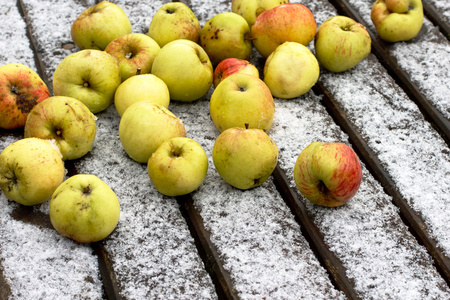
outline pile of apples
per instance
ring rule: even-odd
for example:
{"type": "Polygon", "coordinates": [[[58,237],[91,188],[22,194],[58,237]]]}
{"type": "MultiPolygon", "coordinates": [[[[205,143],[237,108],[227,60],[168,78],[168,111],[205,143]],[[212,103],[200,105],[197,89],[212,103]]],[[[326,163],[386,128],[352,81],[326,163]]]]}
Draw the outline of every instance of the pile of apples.
{"type": "MultiPolygon", "coordinates": [[[[167,196],[178,196],[193,192],[204,182],[208,168],[208,158],[203,148],[195,141],[187,137],[183,122],[168,109],[170,101],[193,102],[205,96],[213,85],[214,89],[210,99],[210,118],[220,133],[214,144],[212,158],[219,175],[230,185],[243,190],[258,187],[271,175],[278,162],[278,148],[267,133],[272,125],[275,109],[274,97],[288,99],[299,97],[309,91],[318,81],[321,66],[332,72],[342,72],[353,68],[371,52],[371,39],[364,27],[348,17],[336,16],[325,21],[318,29],[313,14],[305,5],[277,0],[232,0],[231,12],[219,13],[206,22],[202,29],[192,10],[185,4],[178,2],[164,4],[153,17],[147,34],[133,33],[129,18],[118,5],[104,1],[85,10],[72,24],[71,36],[80,51],[67,56],[56,68],[53,78],[54,96],[50,96],[47,86],[34,71],[23,65],[15,63],[0,67],[0,127],[5,129],[24,128],[24,138],[9,145],[0,153],[0,186],[7,198],[23,205],[34,205],[50,200],[50,219],[56,230],[63,235],[82,243],[98,241],[108,236],[118,224],[120,213],[119,199],[108,185],[93,174],[79,174],[65,180],[64,161],[81,158],[92,149],[96,133],[96,114],[114,104],[120,117],[119,136],[125,152],[135,161],[146,164],[150,181],[158,191],[167,196]],[[265,60],[262,79],[257,68],[248,61],[254,47],[265,60]],[[306,47],[314,40],[315,55],[306,47]]],[[[347,203],[358,191],[362,177],[361,166],[356,153],[345,144],[315,142],[306,147],[299,155],[294,168],[294,178],[300,192],[315,204],[334,207],[347,203]]],[[[405,6],[402,1],[378,0],[372,9],[372,18],[380,36],[390,42],[413,38],[421,28],[420,14],[422,10],[420,0],[413,0],[405,6]],[[408,14],[414,15],[415,25],[406,22],[412,35],[399,34],[391,28],[389,18],[401,20],[408,14]]]]}

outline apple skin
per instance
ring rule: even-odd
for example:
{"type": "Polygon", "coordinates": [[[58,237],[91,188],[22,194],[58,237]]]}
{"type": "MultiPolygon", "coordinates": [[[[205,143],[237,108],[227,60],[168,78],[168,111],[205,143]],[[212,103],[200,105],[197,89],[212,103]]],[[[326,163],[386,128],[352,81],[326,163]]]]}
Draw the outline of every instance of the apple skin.
{"type": "Polygon", "coordinates": [[[391,42],[407,41],[412,39],[417,36],[423,24],[423,18],[424,20],[422,1],[420,0],[409,0],[391,1],[379,0],[374,3],[371,12],[371,19],[375,27],[380,38],[386,41],[391,42]],[[407,7],[407,11],[404,11],[404,7],[407,7]]]}
{"type": "Polygon", "coordinates": [[[118,5],[107,1],[103,1],[88,8],[80,14],[72,24],[71,31],[71,36],[74,43],[81,49],[91,49],[104,50],[109,43],[115,39],[123,35],[132,33],[132,27],[127,15],[125,13],[118,5]]]}
{"type": "Polygon", "coordinates": [[[315,56],[308,48],[301,44],[294,42],[285,42],[276,49],[267,59],[264,66],[264,80],[274,97],[285,99],[290,99],[298,97],[306,93],[314,86],[318,79],[320,74],[320,69],[319,64],[315,56]]]}
{"type": "Polygon", "coordinates": [[[255,76],[259,78],[259,72],[255,65],[246,60],[235,58],[228,58],[221,61],[216,67],[213,74],[213,84],[215,88],[222,80],[231,75],[237,73],[244,73],[249,74],[255,76]]]}
{"type": "Polygon", "coordinates": [[[313,203],[318,205],[330,207],[337,207],[346,204],[358,191],[362,178],[362,172],[360,162],[356,154],[350,147],[343,143],[331,143],[313,142],[304,149],[298,157],[294,169],[294,178],[296,185],[303,196],[313,203]]]}
{"type": "Polygon", "coordinates": [[[131,104],[142,101],[149,101],[160,105],[168,109],[170,102],[170,94],[167,86],[163,80],[152,74],[141,74],[143,75],[133,76],[122,82],[116,90],[114,98],[115,108],[121,117],[125,111],[131,104]]]}
{"type": "Polygon", "coordinates": [[[289,0],[233,0],[231,6],[232,12],[236,13],[245,18],[251,28],[255,20],[261,13],[274,7],[283,4],[289,3],[289,0]]]}
{"type": "Polygon", "coordinates": [[[63,182],[65,174],[65,169],[61,154],[57,146],[49,141],[37,138],[24,138],[10,144],[0,153],[0,187],[8,199],[23,205],[28,206],[39,204],[44,202],[50,199],[55,189],[63,182]]]}
{"type": "Polygon", "coordinates": [[[215,167],[221,177],[229,184],[239,189],[244,190],[250,189],[259,186],[265,182],[272,173],[276,166],[278,161],[278,148],[271,138],[262,129],[248,129],[240,127],[234,127],[224,131],[219,135],[214,144],[212,156],[215,167]]]}
{"type": "Polygon", "coordinates": [[[160,46],[151,38],[147,35],[140,33],[131,33],[117,38],[108,44],[104,51],[105,51],[116,58],[119,65],[121,78],[122,82],[132,76],[142,74],[150,73],[153,61],[160,49],[160,46]]]}
{"type": "Polygon", "coordinates": [[[153,17],[149,26],[148,35],[152,38],[162,47],[173,40],[182,39],[188,39],[198,44],[200,37],[201,26],[197,18],[189,6],[181,2],[173,2],[162,5],[153,17]]]}
{"type": "Polygon", "coordinates": [[[81,243],[87,243],[96,242],[102,240],[111,234],[116,227],[120,217],[120,204],[115,192],[108,185],[95,175],[89,174],[79,174],[71,177],[64,181],[54,192],[50,201],[50,207],[49,212],[50,220],[53,226],[58,233],[75,241],[81,243]]]}
{"type": "Polygon", "coordinates": [[[147,163],[150,157],[164,141],[174,137],[186,137],[186,131],[182,121],[166,108],[160,105],[147,101],[140,101],[129,106],[125,111],[121,118],[119,125],[119,136],[125,152],[134,160],[140,163],[147,163]]]}
{"type": "Polygon", "coordinates": [[[102,111],[111,105],[114,99],[114,95],[117,88],[121,84],[120,70],[115,58],[106,52],[98,50],[82,50],[65,57],[57,67],[54,73],[53,80],[53,89],[55,96],[66,96],[76,98],[85,104],[94,114],[102,111]]]}
{"type": "Polygon", "coordinates": [[[312,41],[316,33],[317,25],[314,17],[311,11],[304,5],[297,3],[287,3],[275,7],[260,14],[256,19],[251,28],[253,43],[256,49],[262,56],[266,58],[280,45],[287,41],[300,43],[306,46],[312,41]]]}
{"type": "Polygon", "coordinates": [[[7,129],[12,129],[24,127],[26,121],[27,115],[36,104],[44,100],[50,96],[47,85],[43,81],[38,74],[25,65],[17,63],[11,63],[0,67],[0,128],[7,129]]]}
{"type": "Polygon", "coordinates": [[[216,88],[210,98],[210,116],[217,129],[221,132],[232,127],[243,127],[246,123],[249,128],[257,128],[267,132],[272,126],[275,110],[274,100],[269,89],[261,79],[252,75],[241,73],[236,73],[224,79],[216,88]]]}
{"type": "Polygon", "coordinates": [[[149,159],[147,167],[149,177],[152,183],[159,192],[167,196],[181,196],[192,192],[198,188],[203,182],[206,176],[208,168],[208,159],[206,154],[202,147],[194,140],[186,137],[174,137],[162,143],[149,159]]]}
{"type": "Polygon", "coordinates": [[[185,102],[191,102],[200,98],[206,94],[212,85],[213,79],[213,68],[210,60],[207,54],[201,46],[194,42],[189,40],[179,39],[171,42],[162,47],[155,59],[153,63],[151,73],[162,79],[168,87],[171,98],[173,100],[185,102]]]}
{"type": "Polygon", "coordinates": [[[24,129],[24,137],[33,137],[50,140],[54,140],[62,155],[62,160],[73,160],[81,157],[91,151],[95,138],[97,129],[96,124],[96,116],[80,101],[74,98],[62,96],[53,96],[36,105],[29,114],[24,129]]]}
{"type": "Polygon", "coordinates": [[[351,69],[370,54],[371,50],[371,37],[363,25],[346,16],[336,16],[328,19],[320,25],[315,37],[314,42],[316,57],[320,64],[328,70],[332,72],[342,72],[351,69]]]}
{"type": "Polygon", "coordinates": [[[206,22],[201,31],[200,36],[201,45],[205,50],[213,65],[216,65],[226,58],[237,58],[246,60],[250,57],[252,50],[251,34],[249,25],[243,17],[233,12],[223,12],[214,16],[206,22]]]}

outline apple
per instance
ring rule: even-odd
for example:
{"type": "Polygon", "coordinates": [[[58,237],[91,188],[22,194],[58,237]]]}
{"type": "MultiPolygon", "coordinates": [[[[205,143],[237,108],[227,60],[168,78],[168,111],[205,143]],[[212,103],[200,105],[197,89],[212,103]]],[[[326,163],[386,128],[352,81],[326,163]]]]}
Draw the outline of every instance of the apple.
{"type": "Polygon", "coordinates": [[[258,52],[266,58],[280,45],[287,41],[300,43],[306,46],[312,41],[316,33],[317,25],[314,17],[311,11],[304,5],[297,3],[287,3],[275,7],[260,14],[256,19],[251,28],[253,40],[253,44],[258,52]]]}
{"type": "Polygon", "coordinates": [[[315,37],[314,42],[316,57],[320,64],[328,70],[334,72],[342,72],[352,68],[369,55],[371,51],[371,37],[363,25],[346,16],[336,16],[328,19],[320,25],[315,37]]]}
{"type": "Polygon", "coordinates": [[[224,79],[216,88],[210,98],[210,116],[217,129],[221,132],[232,127],[241,127],[248,123],[248,128],[258,128],[267,132],[271,127],[273,121],[275,110],[274,100],[268,87],[262,80],[255,76],[242,73],[236,73],[224,79]]]}
{"type": "Polygon", "coordinates": [[[196,43],[199,42],[201,26],[197,18],[189,6],[181,2],[170,2],[161,6],[160,8],[153,17],[149,26],[148,35],[152,38],[162,47],[173,40],[182,39],[190,40],[196,43]]]}
{"type": "Polygon", "coordinates": [[[215,167],[221,177],[229,184],[239,189],[245,190],[256,187],[264,183],[272,173],[276,166],[278,161],[278,148],[271,138],[262,129],[252,129],[241,127],[233,127],[222,132],[215,141],[213,148],[212,156],[215,167]]]}
{"type": "Polygon", "coordinates": [[[377,0],[372,7],[371,14],[371,19],[376,29],[379,36],[384,40],[390,42],[407,41],[412,39],[417,36],[423,24],[423,18],[424,20],[422,1],[420,0],[377,0]]]}
{"type": "Polygon", "coordinates": [[[0,66],[0,128],[7,129],[12,129],[24,127],[26,121],[27,115],[36,104],[44,100],[50,96],[47,86],[38,74],[25,65],[17,63],[13,63],[0,66]]]}
{"type": "Polygon", "coordinates": [[[131,33],[117,38],[109,43],[105,49],[105,51],[116,58],[118,62],[120,70],[121,80],[123,81],[134,75],[145,74],[150,73],[153,61],[160,49],[160,46],[151,38],[147,35],[140,33],[131,33]]]}
{"type": "Polygon", "coordinates": [[[42,203],[50,199],[55,189],[63,182],[65,175],[65,169],[61,154],[57,146],[53,143],[49,141],[37,138],[25,138],[16,141],[8,145],[0,154],[0,187],[7,198],[20,204],[28,206],[42,203]]]}
{"type": "Polygon", "coordinates": [[[226,58],[238,58],[246,60],[250,57],[252,50],[252,46],[250,28],[246,20],[241,16],[232,12],[223,12],[214,16],[206,22],[201,31],[200,36],[201,45],[205,50],[214,66],[226,58]]]}
{"type": "Polygon", "coordinates": [[[207,54],[201,46],[191,40],[179,39],[171,42],[162,47],[154,60],[151,73],[162,79],[168,87],[171,98],[173,100],[185,102],[191,102],[200,98],[206,94],[212,85],[213,79],[213,68],[210,60],[207,54]]]}
{"type": "Polygon", "coordinates": [[[309,91],[315,84],[319,78],[320,70],[319,64],[313,53],[306,47],[300,43],[292,42],[285,42],[276,49],[267,59],[264,66],[264,80],[274,97],[285,99],[290,99],[298,97],[309,91]]]}
{"type": "Polygon", "coordinates": [[[149,177],[152,183],[159,192],[167,196],[178,196],[190,193],[197,189],[203,182],[206,176],[208,168],[208,159],[206,154],[202,147],[194,140],[186,137],[174,137],[162,143],[149,159],[147,167],[149,177]]]}
{"type": "Polygon", "coordinates": [[[261,13],[274,7],[282,4],[289,3],[289,0],[232,0],[231,8],[233,12],[238,14],[245,18],[251,28],[255,20],[261,13]]]}
{"type": "Polygon", "coordinates": [[[114,95],[117,88],[121,84],[120,70],[115,58],[106,52],[98,50],[82,50],[65,57],[57,67],[53,76],[53,89],[55,96],[66,96],[76,98],[85,104],[94,114],[102,111],[111,105],[114,99],[114,95]]]}
{"type": "Polygon", "coordinates": [[[118,223],[120,215],[120,204],[116,194],[108,185],[97,176],[90,174],[77,174],[69,178],[57,187],[52,196],[50,201],[49,214],[51,223],[58,233],[75,241],[81,243],[88,243],[100,241],[110,235],[116,227],[118,223]]]}
{"type": "Polygon", "coordinates": [[[222,80],[231,75],[237,73],[244,73],[249,74],[255,76],[259,78],[259,72],[255,65],[246,60],[235,58],[228,58],[221,61],[216,67],[213,74],[213,84],[215,88],[222,80]]]}
{"type": "Polygon", "coordinates": [[[313,203],[318,205],[330,207],[336,207],[341,206],[348,202],[358,191],[362,177],[362,171],[359,159],[356,154],[350,147],[343,143],[333,143],[313,142],[304,149],[297,158],[294,169],[294,178],[296,185],[303,196],[313,203]]]}
{"type": "Polygon", "coordinates": [[[168,109],[170,102],[170,95],[168,87],[163,80],[152,74],[141,74],[143,75],[133,76],[122,82],[116,90],[114,98],[115,107],[120,116],[122,116],[126,109],[132,104],[141,101],[149,101],[160,105],[168,109]]]}
{"type": "Polygon", "coordinates": [[[80,14],[72,24],[71,29],[71,36],[74,43],[81,49],[91,49],[104,50],[109,43],[120,36],[132,33],[132,27],[127,15],[118,5],[107,1],[103,1],[88,8],[80,14]]]}
{"type": "Polygon", "coordinates": [[[125,111],[121,118],[119,125],[119,136],[125,152],[134,160],[140,163],[147,163],[150,157],[164,141],[174,137],[186,137],[186,132],[182,120],[175,116],[171,111],[160,105],[147,101],[140,101],[129,106],[125,111]]]}
{"type": "Polygon", "coordinates": [[[74,98],[62,96],[53,96],[38,104],[32,109],[28,116],[24,129],[24,134],[25,138],[34,137],[43,139],[54,140],[62,155],[62,160],[71,160],[80,158],[92,150],[92,146],[95,139],[97,129],[96,124],[96,116],[80,101],[74,98]]]}

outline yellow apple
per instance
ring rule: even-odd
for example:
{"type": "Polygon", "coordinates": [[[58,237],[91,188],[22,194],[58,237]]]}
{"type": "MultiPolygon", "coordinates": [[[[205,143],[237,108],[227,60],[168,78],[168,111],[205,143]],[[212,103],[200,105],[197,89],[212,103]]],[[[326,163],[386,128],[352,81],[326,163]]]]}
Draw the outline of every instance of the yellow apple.
{"type": "Polygon", "coordinates": [[[173,40],[182,39],[190,40],[197,43],[200,37],[201,26],[197,18],[188,5],[181,2],[170,2],[162,5],[153,17],[149,26],[148,35],[152,38],[162,47],[173,40]]]}
{"type": "Polygon", "coordinates": [[[249,128],[257,128],[267,132],[270,129],[273,121],[275,110],[274,100],[269,89],[263,81],[255,76],[243,73],[237,73],[227,77],[217,86],[212,95],[210,101],[210,113],[212,121],[220,132],[232,127],[243,127],[246,123],[249,128]]]}
{"type": "Polygon", "coordinates": [[[49,212],[50,220],[54,228],[62,235],[80,243],[88,243],[100,241],[110,235],[117,225],[120,217],[120,203],[114,191],[103,181],[95,175],[87,174],[78,174],[69,178],[59,185],[52,195],[49,212]]]}
{"type": "Polygon", "coordinates": [[[80,158],[91,151],[95,139],[97,127],[96,126],[96,117],[89,109],[89,108],[80,101],[74,98],[62,96],[53,96],[40,103],[34,107],[28,116],[24,129],[24,137],[35,137],[50,140],[54,140],[60,151],[64,160],[71,160],[80,158]]]}
{"type": "Polygon", "coordinates": [[[144,74],[136,76],[132,76],[120,84],[115,93],[114,99],[115,107],[121,117],[125,111],[131,104],[142,101],[149,101],[160,105],[168,109],[170,102],[170,94],[167,86],[163,80],[152,74],[144,74]]]}
{"type": "Polygon", "coordinates": [[[216,169],[221,177],[229,184],[239,189],[245,190],[256,187],[264,183],[272,173],[276,166],[278,161],[278,147],[268,135],[262,129],[249,129],[241,127],[233,127],[222,132],[215,141],[212,154],[213,161],[216,169]]]}
{"type": "Polygon", "coordinates": [[[124,81],[130,77],[136,75],[150,73],[153,61],[160,49],[160,46],[151,38],[147,35],[140,33],[131,33],[117,38],[109,43],[105,50],[108,53],[116,58],[118,62],[122,81],[124,81]]]}
{"type": "Polygon", "coordinates": [[[208,167],[208,159],[206,154],[202,147],[195,140],[184,137],[174,137],[161,144],[158,148],[151,156],[148,162],[147,168],[149,177],[152,183],[159,192],[168,196],[178,196],[190,193],[197,189],[203,182],[207,173],[208,167]]]}
{"type": "Polygon", "coordinates": [[[43,203],[51,198],[52,194],[59,185],[63,182],[65,174],[65,169],[61,154],[57,146],[49,141],[37,138],[25,138],[8,145],[0,154],[0,187],[8,199],[27,206],[43,203]]]}
{"type": "Polygon", "coordinates": [[[248,22],[249,26],[252,26],[255,20],[261,13],[274,7],[282,4],[289,3],[289,0],[232,0],[231,8],[233,12],[238,14],[242,16],[248,22]]]}
{"type": "Polygon", "coordinates": [[[294,42],[285,42],[276,49],[267,59],[264,68],[264,81],[269,88],[273,96],[278,98],[289,99],[298,97],[309,91],[315,84],[319,78],[320,68],[317,60],[313,53],[308,48],[301,44],[294,42]]]}
{"type": "Polygon", "coordinates": [[[134,160],[140,163],[147,163],[152,153],[156,151],[161,144],[167,140],[174,137],[182,137],[186,136],[185,128],[181,120],[170,111],[163,106],[147,101],[140,101],[129,106],[125,111],[121,118],[119,125],[119,136],[125,152],[134,160]]]}
{"type": "Polygon", "coordinates": [[[249,25],[243,17],[233,12],[223,12],[214,16],[206,22],[201,31],[200,38],[201,45],[208,55],[213,65],[216,65],[223,60],[229,58],[237,58],[246,60],[250,57],[252,50],[251,34],[249,25]]]}
{"type": "Polygon", "coordinates": [[[389,42],[407,41],[412,39],[417,36],[423,24],[423,18],[424,20],[422,1],[420,0],[401,0],[393,1],[377,0],[372,7],[371,14],[371,19],[375,27],[380,38],[389,42]]]}
{"type": "Polygon", "coordinates": [[[85,104],[94,114],[102,111],[111,105],[114,99],[114,93],[121,82],[120,71],[119,67],[115,58],[106,52],[98,50],[82,50],[66,56],[55,70],[53,78],[53,89],[55,96],[66,96],[76,98],[85,104]]]}
{"type": "Polygon", "coordinates": [[[213,68],[210,60],[204,49],[198,44],[192,41],[183,39],[179,39],[171,42],[162,47],[154,60],[151,73],[162,79],[168,86],[170,95],[172,100],[187,102],[191,102],[200,98],[208,92],[213,82],[213,68]]]}
{"type": "Polygon", "coordinates": [[[89,49],[104,50],[109,43],[118,37],[132,32],[132,27],[127,15],[125,13],[118,5],[107,1],[103,1],[88,8],[79,15],[76,20],[72,23],[71,32],[72,39],[77,46],[81,49],[89,49]]]}

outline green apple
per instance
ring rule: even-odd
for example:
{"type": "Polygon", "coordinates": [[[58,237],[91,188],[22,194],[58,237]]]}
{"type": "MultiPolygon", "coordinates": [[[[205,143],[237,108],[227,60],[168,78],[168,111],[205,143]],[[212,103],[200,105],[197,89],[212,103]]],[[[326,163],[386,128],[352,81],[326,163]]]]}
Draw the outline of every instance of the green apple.
{"type": "Polygon", "coordinates": [[[162,79],[168,86],[170,95],[172,100],[187,102],[191,102],[200,98],[208,92],[213,82],[213,68],[210,60],[207,54],[201,46],[191,40],[179,39],[171,42],[162,47],[154,60],[151,73],[162,79]]]}
{"type": "Polygon", "coordinates": [[[384,40],[390,42],[407,41],[412,39],[417,36],[423,24],[423,18],[424,20],[422,1],[420,0],[379,0],[374,3],[371,12],[371,19],[376,29],[379,36],[384,40]]]}
{"type": "Polygon", "coordinates": [[[202,147],[194,140],[186,137],[174,137],[162,143],[149,159],[147,167],[149,177],[152,183],[159,192],[167,196],[178,196],[190,193],[197,189],[203,182],[206,176],[208,168],[208,159],[206,154],[202,147]]]}
{"type": "Polygon", "coordinates": [[[235,58],[228,58],[221,61],[216,67],[213,74],[213,84],[215,88],[222,80],[231,75],[237,73],[244,73],[249,74],[255,76],[259,78],[259,70],[253,64],[246,60],[235,58]]]}
{"type": "Polygon", "coordinates": [[[0,66],[0,128],[7,129],[12,129],[24,127],[26,121],[27,115],[36,104],[44,100],[50,96],[47,86],[43,81],[38,74],[25,65],[17,63],[13,63],[0,66]]]}
{"type": "Polygon", "coordinates": [[[117,38],[108,44],[105,51],[116,58],[118,62],[120,70],[121,80],[123,81],[134,75],[145,74],[150,73],[153,61],[160,49],[160,46],[151,38],[147,35],[140,33],[131,33],[117,38]]]}
{"type": "Polygon", "coordinates": [[[170,94],[167,86],[163,80],[152,74],[141,74],[143,75],[133,76],[122,82],[116,90],[114,98],[115,107],[120,116],[122,116],[126,109],[132,104],[141,101],[149,101],[160,105],[168,109],[170,102],[170,94]]]}
{"type": "Polygon", "coordinates": [[[278,98],[289,99],[298,97],[309,91],[315,84],[319,78],[320,68],[317,60],[313,53],[306,47],[300,43],[292,42],[285,42],[276,49],[267,59],[264,66],[264,81],[269,88],[273,96],[278,98]]]}
{"type": "Polygon", "coordinates": [[[61,154],[57,146],[53,143],[49,141],[37,138],[24,138],[10,144],[0,153],[0,187],[8,199],[27,206],[43,203],[51,198],[52,194],[59,185],[63,182],[65,174],[65,169],[61,154]]]}
{"type": "Polygon", "coordinates": [[[91,49],[104,50],[109,43],[115,39],[121,36],[132,32],[132,27],[127,15],[125,13],[118,5],[107,1],[103,1],[88,8],[80,14],[72,24],[71,31],[71,36],[74,43],[81,49],[91,49]]]}
{"type": "Polygon", "coordinates": [[[173,40],[182,39],[190,40],[197,43],[200,37],[201,26],[197,18],[189,6],[181,2],[170,2],[161,6],[160,8],[153,17],[149,26],[148,35],[152,38],[162,47],[173,40]]]}
{"type": "Polygon", "coordinates": [[[147,163],[150,157],[164,141],[174,137],[185,137],[186,133],[185,128],[181,120],[170,111],[163,106],[147,101],[140,101],[129,106],[122,115],[119,125],[119,136],[125,152],[134,160],[140,163],[147,163]]]}
{"type": "Polygon", "coordinates": [[[225,78],[215,89],[210,99],[210,115],[213,122],[220,132],[232,127],[242,127],[247,123],[249,128],[257,128],[267,132],[271,127],[273,121],[275,110],[274,100],[268,87],[262,80],[255,76],[243,73],[236,73],[225,78]]]}
{"type": "Polygon", "coordinates": [[[265,182],[272,173],[276,166],[278,161],[278,148],[271,138],[262,129],[248,129],[241,127],[233,127],[224,131],[219,135],[214,144],[212,155],[214,165],[220,176],[229,184],[239,189],[245,190],[256,187],[265,182]]]}
{"type": "Polygon", "coordinates": [[[256,19],[251,28],[253,40],[253,44],[258,52],[264,57],[268,57],[277,47],[287,41],[300,43],[306,46],[312,41],[316,33],[317,25],[314,17],[311,11],[304,5],[297,3],[287,3],[275,7],[260,14],[256,19]]]}
{"type": "Polygon", "coordinates": [[[231,8],[233,12],[238,14],[245,18],[251,28],[255,20],[261,13],[274,7],[282,4],[289,3],[289,0],[232,0],[231,8]]]}
{"type": "Polygon", "coordinates": [[[351,69],[370,54],[371,50],[371,39],[369,34],[363,25],[346,16],[336,16],[328,19],[320,25],[315,37],[314,42],[316,57],[320,64],[330,71],[335,72],[342,72],[351,69]]]}
{"type": "Polygon", "coordinates": [[[102,111],[111,105],[114,99],[114,95],[117,88],[121,84],[120,70],[115,58],[106,52],[98,50],[81,50],[81,51],[71,54],[64,58],[55,70],[53,78],[53,89],[55,96],[66,96],[76,98],[85,104],[94,114],[102,111]]]}
{"type": "Polygon", "coordinates": [[[200,36],[201,45],[205,50],[214,66],[223,60],[229,58],[237,58],[246,60],[250,57],[252,50],[251,34],[249,25],[243,17],[233,12],[223,12],[214,16],[206,22],[201,31],[200,36]]]}
{"type": "Polygon", "coordinates": [[[362,169],[358,158],[356,154],[350,147],[343,143],[331,143],[313,142],[304,149],[297,158],[294,169],[294,178],[296,185],[305,198],[318,205],[331,207],[335,207],[343,205],[349,201],[358,191],[362,178],[362,169]]]}
{"type": "Polygon", "coordinates": [[[62,96],[53,96],[38,104],[32,109],[28,116],[24,129],[24,134],[25,138],[34,137],[43,139],[54,140],[62,155],[63,160],[71,160],[80,158],[92,150],[92,146],[94,142],[97,130],[96,123],[96,116],[80,101],[74,98],[62,96]]]}
{"type": "Polygon", "coordinates": [[[51,223],[58,233],[75,241],[81,243],[88,243],[100,241],[110,235],[116,227],[118,223],[120,215],[120,204],[116,194],[107,184],[95,175],[87,174],[78,174],[69,178],[59,185],[52,195],[50,202],[49,214],[51,223]]]}

